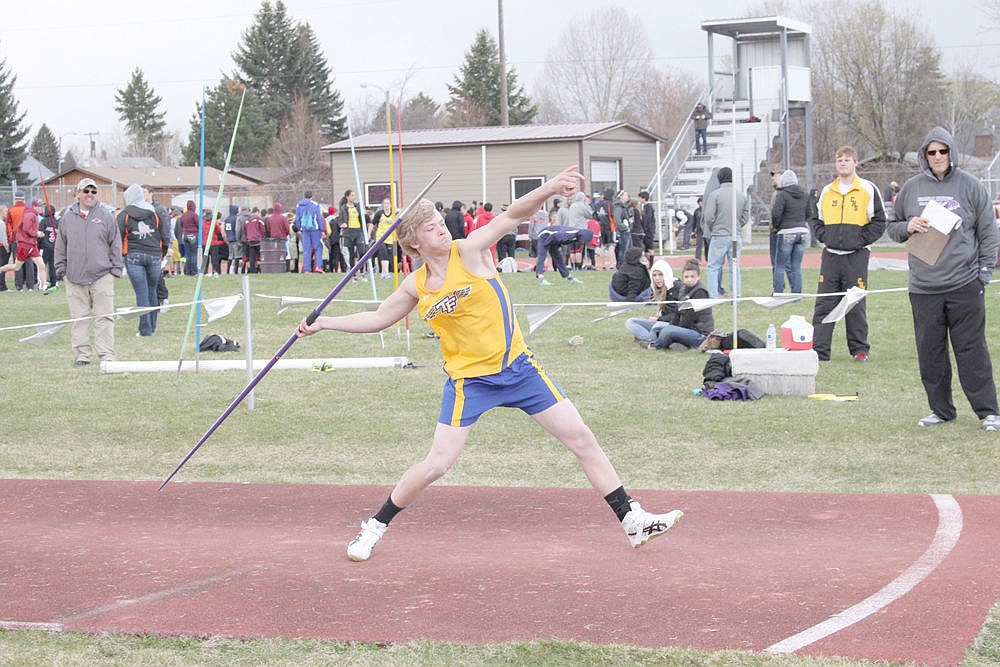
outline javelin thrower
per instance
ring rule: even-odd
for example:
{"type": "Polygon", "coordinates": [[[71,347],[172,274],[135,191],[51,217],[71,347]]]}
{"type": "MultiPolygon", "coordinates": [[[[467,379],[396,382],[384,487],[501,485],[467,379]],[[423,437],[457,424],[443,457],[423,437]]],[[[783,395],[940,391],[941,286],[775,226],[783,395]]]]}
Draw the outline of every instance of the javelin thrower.
{"type": "Polygon", "coordinates": [[[573,197],[582,178],[573,166],[512,203],[506,211],[464,239],[454,240],[430,200],[415,200],[415,207],[400,217],[397,239],[405,253],[425,260],[375,311],[364,311],[344,316],[304,318],[297,328],[298,336],[309,336],[324,330],[358,333],[375,333],[395,324],[415,308],[438,336],[447,375],[438,421],[429,454],[406,471],[376,514],[361,524],[361,531],[346,549],[349,559],[365,562],[395,516],[416,499],[425,488],[445,474],[456,461],[474,424],[483,413],[496,406],[520,408],[575,455],[589,481],[616,514],[632,547],[637,548],[668,531],[683,516],[680,510],[655,515],[645,510],[626,493],[615,469],[573,404],[541,368],[525,342],[516,319],[510,297],[495,268],[489,249],[552,196],[573,197]]]}

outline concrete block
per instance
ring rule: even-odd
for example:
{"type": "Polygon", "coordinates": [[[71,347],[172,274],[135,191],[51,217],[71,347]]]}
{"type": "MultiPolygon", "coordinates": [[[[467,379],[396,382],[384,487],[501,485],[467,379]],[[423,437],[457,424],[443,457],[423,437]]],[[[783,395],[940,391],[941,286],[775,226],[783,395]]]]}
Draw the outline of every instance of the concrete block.
{"type": "Polygon", "coordinates": [[[818,356],[813,349],[797,351],[780,349],[769,351],[765,349],[733,349],[730,354],[733,375],[742,375],[747,376],[759,383],[766,394],[806,396],[815,392],[815,379],[819,366],[818,356]]]}

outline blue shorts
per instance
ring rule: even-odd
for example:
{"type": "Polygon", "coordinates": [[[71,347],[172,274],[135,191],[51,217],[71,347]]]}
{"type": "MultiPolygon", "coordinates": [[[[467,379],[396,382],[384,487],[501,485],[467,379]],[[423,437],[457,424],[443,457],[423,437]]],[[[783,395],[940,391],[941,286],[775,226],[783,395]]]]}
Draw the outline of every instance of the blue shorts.
{"type": "Polygon", "coordinates": [[[565,398],[565,394],[552,382],[529,354],[521,354],[507,368],[496,374],[456,380],[449,378],[444,387],[439,423],[452,426],[468,426],[474,424],[482,414],[495,407],[510,407],[519,408],[530,415],[543,411],[565,398]]]}

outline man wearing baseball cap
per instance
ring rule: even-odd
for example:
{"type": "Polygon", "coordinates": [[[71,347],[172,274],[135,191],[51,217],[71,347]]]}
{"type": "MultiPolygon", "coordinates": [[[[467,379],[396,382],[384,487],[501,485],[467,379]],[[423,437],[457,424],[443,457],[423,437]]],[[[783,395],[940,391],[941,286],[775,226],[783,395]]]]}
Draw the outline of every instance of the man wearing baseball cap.
{"type": "Polygon", "coordinates": [[[76,202],[66,209],[61,219],[55,249],[55,263],[57,276],[64,279],[71,318],[76,319],[72,326],[71,341],[76,365],[83,366],[90,363],[92,351],[96,351],[101,360],[114,360],[114,280],[124,273],[121,239],[117,223],[108,210],[98,202],[96,182],[92,179],[84,177],[77,185],[76,202]],[[90,346],[89,331],[91,321],[94,329],[94,347],[90,346]]]}

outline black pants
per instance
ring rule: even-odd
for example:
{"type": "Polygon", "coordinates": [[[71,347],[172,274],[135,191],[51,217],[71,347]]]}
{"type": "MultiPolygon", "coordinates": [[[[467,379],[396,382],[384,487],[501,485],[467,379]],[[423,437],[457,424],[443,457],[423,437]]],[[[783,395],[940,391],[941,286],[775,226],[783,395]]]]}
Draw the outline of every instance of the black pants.
{"type": "Polygon", "coordinates": [[[260,273],[260,241],[256,242],[251,242],[244,247],[245,259],[245,273],[260,273]]]}
{"type": "MultiPolygon", "coordinates": [[[[349,254],[349,262],[352,268],[356,264],[359,258],[364,255],[367,249],[364,239],[363,230],[358,228],[348,228],[342,231],[341,242],[347,249],[349,254]]],[[[364,273],[366,267],[361,267],[359,273],[364,273]]]]}
{"type": "MultiPolygon", "coordinates": [[[[824,249],[821,258],[820,275],[817,294],[844,292],[853,286],[868,290],[867,274],[870,251],[864,248],[847,255],[838,255],[824,249]]],[[[816,297],[813,319],[814,335],[813,347],[820,360],[829,360],[831,352],[831,344],[835,323],[823,324],[822,320],[833,310],[843,297],[816,297]]],[[[861,300],[845,316],[846,335],[849,351],[852,356],[869,352],[868,329],[865,300],[861,300]]]]}
{"type": "Polygon", "coordinates": [[[329,263],[331,272],[345,272],[350,269],[343,255],[341,248],[341,242],[338,237],[338,240],[331,240],[329,243],[329,263]]]}
{"type": "Polygon", "coordinates": [[[704,236],[703,230],[699,224],[695,229],[695,233],[696,237],[695,242],[695,258],[700,262],[703,256],[707,262],[708,254],[708,250],[709,238],[704,236]]]}
{"type": "Polygon", "coordinates": [[[54,245],[46,243],[43,247],[40,243],[39,247],[46,269],[48,283],[54,285],[56,282],[56,274],[54,262],[54,245]]]}
{"type": "Polygon", "coordinates": [[[955,419],[957,415],[952,398],[952,371],[948,350],[949,337],[954,355],[961,386],[973,410],[980,419],[992,414],[1000,414],[985,330],[986,320],[983,285],[977,279],[955,290],[939,294],[909,294],[914,324],[914,330],[921,380],[927,396],[930,409],[941,418],[947,420],[955,419]]]}
{"type": "Polygon", "coordinates": [[[223,249],[227,246],[221,245],[211,245],[209,248],[209,258],[212,269],[215,274],[221,274],[221,265],[223,257],[223,249]]]}
{"type": "Polygon", "coordinates": [[[497,242],[497,257],[498,261],[501,261],[507,257],[514,257],[516,248],[516,235],[506,235],[497,242]]]}
{"type": "Polygon", "coordinates": [[[34,289],[38,280],[38,270],[33,260],[29,259],[22,264],[21,269],[15,273],[15,282],[17,290],[26,289],[34,289]]]}

